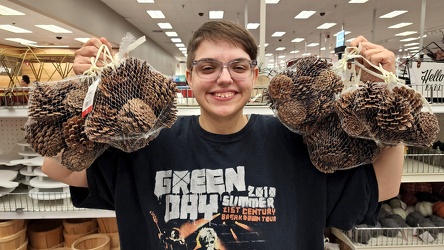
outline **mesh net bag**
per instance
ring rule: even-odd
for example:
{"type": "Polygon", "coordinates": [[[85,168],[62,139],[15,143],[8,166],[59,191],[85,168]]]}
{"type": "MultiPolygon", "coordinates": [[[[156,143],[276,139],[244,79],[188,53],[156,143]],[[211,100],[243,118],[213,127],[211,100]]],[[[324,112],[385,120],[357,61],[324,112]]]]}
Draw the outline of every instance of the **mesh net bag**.
{"type": "MultiPolygon", "coordinates": [[[[350,136],[371,139],[382,145],[396,145],[400,143],[413,146],[431,146],[436,139],[439,131],[438,120],[427,100],[418,92],[405,84],[391,73],[387,72],[380,66],[375,66],[368,62],[378,73],[371,71],[367,72],[385,80],[380,82],[360,82],[360,70],[369,71],[359,61],[355,60],[355,64],[360,69],[357,73],[353,72],[357,67],[342,67],[344,75],[352,75],[356,76],[354,81],[347,85],[339,96],[334,106],[341,120],[342,127],[350,136]]],[[[359,49],[352,49],[345,55],[343,60],[358,57],[359,49]]]]}
{"type": "Polygon", "coordinates": [[[94,99],[94,107],[87,117],[85,125],[86,127],[85,131],[89,139],[93,141],[107,144],[127,152],[135,151],[145,146],[156,137],[161,129],[172,126],[176,119],[176,86],[172,79],[164,76],[155,70],[147,62],[133,58],[127,58],[117,65],[104,68],[101,73],[101,80],[98,85],[94,99]]]}
{"type": "Polygon", "coordinates": [[[293,65],[283,72],[273,77],[265,94],[269,106],[284,125],[294,132],[302,134],[306,134],[311,133],[316,124],[324,117],[334,112],[334,104],[336,96],[342,90],[343,86],[342,80],[334,71],[331,64],[326,59],[313,56],[295,59],[293,65]]]}
{"type": "Polygon", "coordinates": [[[360,138],[350,137],[342,128],[341,123],[338,115],[334,112],[322,118],[320,122],[315,125],[314,132],[303,136],[305,142],[307,146],[310,158],[314,166],[320,171],[326,173],[331,173],[340,170],[348,169],[362,165],[371,163],[379,156],[381,148],[374,141],[360,138]]]}
{"type": "Polygon", "coordinates": [[[105,144],[94,142],[88,139],[84,130],[84,125],[85,119],[81,117],[82,111],[83,101],[89,87],[95,78],[84,76],[76,76],[59,81],[55,81],[42,83],[37,83],[31,88],[30,97],[28,104],[28,119],[24,127],[26,140],[34,151],[44,156],[57,158],[65,167],[74,171],[79,171],[88,167],[108,146],[105,144]]]}

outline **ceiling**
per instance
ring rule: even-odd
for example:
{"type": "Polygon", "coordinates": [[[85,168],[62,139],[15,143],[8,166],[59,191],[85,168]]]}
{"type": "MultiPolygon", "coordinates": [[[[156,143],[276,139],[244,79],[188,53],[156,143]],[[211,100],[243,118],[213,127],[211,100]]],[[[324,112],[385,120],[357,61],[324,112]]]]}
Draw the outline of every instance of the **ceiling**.
{"type": "MultiPolygon", "coordinates": [[[[328,56],[337,43],[334,35],[342,29],[352,32],[345,37],[349,39],[361,35],[374,42],[380,44],[393,51],[400,56],[411,56],[405,51],[407,43],[420,43],[419,39],[405,43],[399,41],[409,37],[418,38],[421,30],[421,25],[422,0],[371,0],[363,4],[348,4],[349,0],[280,0],[279,4],[267,4],[265,18],[265,43],[269,44],[266,48],[266,53],[274,54],[270,58],[276,59],[280,55],[286,56],[285,60],[300,56],[305,52],[318,55],[328,56]],[[302,10],[313,10],[317,13],[306,20],[297,20],[293,18],[302,10]],[[378,17],[394,10],[405,10],[409,12],[391,19],[382,19],[378,17]],[[333,27],[327,30],[318,30],[317,27],[326,22],[338,23],[333,27]],[[414,23],[406,27],[398,29],[389,29],[388,27],[402,22],[414,23]],[[403,31],[415,31],[419,33],[405,37],[394,36],[403,31]],[[276,31],[285,31],[285,35],[279,38],[270,36],[276,31]],[[295,38],[304,38],[305,41],[298,43],[290,42],[295,38]],[[306,47],[309,43],[320,43],[322,46],[306,47]],[[284,51],[276,51],[276,47],[285,47],[284,51]],[[299,50],[299,54],[289,54],[294,50],[299,50]],[[328,47],[325,51],[319,48],[328,47]]],[[[169,22],[177,34],[186,46],[192,32],[208,19],[208,10],[225,10],[224,19],[244,25],[246,21],[260,23],[260,0],[157,0],[153,3],[138,4],[136,0],[100,0],[179,60],[184,60],[184,55],[156,24],[160,22],[169,22]],[[161,10],[167,18],[164,19],[152,19],[145,10],[161,10]],[[203,12],[203,16],[198,15],[203,12]]],[[[0,0],[0,4],[24,12],[27,16],[0,16],[0,24],[15,24],[32,31],[32,34],[14,34],[0,29],[0,37],[4,38],[19,35],[23,38],[35,41],[40,45],[68,45],[74,48],[80,47],[82,43],[74,40],[73,37],[89,37],[88,26],[77,29],[62,20],[53,20],[30,9],[25,8],[6,0],[0,0]],[[54,34],[35,27],[34,24],[49,22],[74,32],[70,34],[63,34],[63,40],[58,40],[54,34]]],[[[423,0],[426,4],[424,19],[424,31],[427,35],[423,40],[423,47],[434,42],[444,49],[444,0],[423,0]]],[[[0,44],[19,46],[19,44],[0,39],[0,44]]],[[[259,28],[251,31],[259,44],[259,28]]],[[[53,1],[62,4],[59,11],[71,11],[63,8],[63,1],[53,1]]],[[[433,45],[429,47],[435,51],[438,47],[433,45]]]]}

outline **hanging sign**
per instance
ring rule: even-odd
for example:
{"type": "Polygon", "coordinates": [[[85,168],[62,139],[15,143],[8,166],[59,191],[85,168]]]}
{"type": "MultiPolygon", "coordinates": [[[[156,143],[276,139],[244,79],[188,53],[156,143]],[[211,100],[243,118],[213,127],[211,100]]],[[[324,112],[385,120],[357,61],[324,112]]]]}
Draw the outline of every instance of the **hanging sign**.
{"type": "Polygon", "coordinates": [[[413,61],[411,67],[409,68],[410,76],[410,81],[412,85],[412,88],[416,89],[426,97],[430,97],[432,98],[437,97],[444,98],[444,63],[425,62],[418,63],[413,61]]]}

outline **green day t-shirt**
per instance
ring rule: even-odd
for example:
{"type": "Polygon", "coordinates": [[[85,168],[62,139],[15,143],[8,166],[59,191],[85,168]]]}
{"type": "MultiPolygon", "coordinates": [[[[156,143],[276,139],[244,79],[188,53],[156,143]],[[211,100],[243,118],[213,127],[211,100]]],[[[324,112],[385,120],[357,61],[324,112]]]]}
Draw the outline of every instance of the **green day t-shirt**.
{"type": "Polygon", "coordinates": [[[87,171],[89,189],[71,187],[72,201],[77,206],[116,210],[119,229],[121,249],[292,249],[323,249],[323,235],[325,227],[332,226],[347,229],[358,223],[375,224],[378,207],[378,193],[376,180],[372,166],[362,166],[354,169],[328,174],[321,173],[311,164],[307,150],[300,135],[291,132],[273,116],[252,115],[244,128],[235,134],[223,135],[209,133],[200,127],[197,116],[180,117],[172,128],[164,130],[146,147],[131,154],[112,149],[103,153],[87,171]]]}

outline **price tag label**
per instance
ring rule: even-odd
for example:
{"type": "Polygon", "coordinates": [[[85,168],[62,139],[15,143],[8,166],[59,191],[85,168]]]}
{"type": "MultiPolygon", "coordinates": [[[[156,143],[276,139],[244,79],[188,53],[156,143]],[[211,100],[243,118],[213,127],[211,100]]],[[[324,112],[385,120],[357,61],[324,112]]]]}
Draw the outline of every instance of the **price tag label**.
{"type": "Polygon", "coordinates": [[[84,117],[89,113],[92,111],[93,106],[94,98],[100,79],[97,79],[95,82],[88,87],[88,91],[85,97],[83,104],[82,113],[82,117],[84,117]]]}

